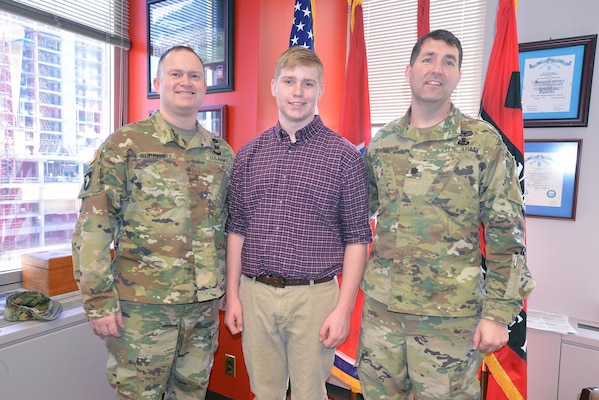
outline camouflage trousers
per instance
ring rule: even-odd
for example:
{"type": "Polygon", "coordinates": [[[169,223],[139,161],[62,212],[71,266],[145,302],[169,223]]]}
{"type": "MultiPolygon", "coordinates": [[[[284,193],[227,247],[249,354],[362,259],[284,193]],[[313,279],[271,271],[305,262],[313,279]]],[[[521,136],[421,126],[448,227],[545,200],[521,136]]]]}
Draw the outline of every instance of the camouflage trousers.
{"type": "Polygon", "coordinates": [[[472,350],[472,338],[480,317],[466,317],[454,318],[421,316],[390,312],[385,305],[365,296],[358,348],[358,372],[365,400],[405,400],[409,399],[424,400],[432,399],[441,400],[478,400],[480,396],[480,386],[478,380],[478,371],[482,356],[481,352],[472,350]]]}
{"type": "Polygon", "coordinates": [[[116,388],[117,399],[152,400],[167,399],[172,400],[205,399],[209,376],[213,365],[213,356],[218,344],[218,330],[219,326],[218,299],[199,303],[176,305],[155,305],[121,301],[121,307],[125,328],[120,330],[122,337],[107,337],[106,344],[109,354],[106,371],[109,382],[116,388]]]}

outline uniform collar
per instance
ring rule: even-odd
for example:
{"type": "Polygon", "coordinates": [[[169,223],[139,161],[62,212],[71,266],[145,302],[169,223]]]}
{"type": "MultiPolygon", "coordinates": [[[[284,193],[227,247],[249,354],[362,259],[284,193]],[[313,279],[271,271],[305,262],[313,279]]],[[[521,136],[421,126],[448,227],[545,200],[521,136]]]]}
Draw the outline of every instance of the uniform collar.
{"type": "Polygon", "coordinates": [[[174,143],[183,148],[202,147],[209,147],[213,145],[213,138],[218,141],[214,135],[205,129],[202,125],[198,123],[198,130],[200,134],[193,136],[188,145],[185,145],[184,140],[174,133],[171,127],[163,118],[160,114],[159,109],[152,114],[150,118],[155,129],[154,135],[163,145],[170,142],[174,143]]]}
{"type": "Polygon", "coordinates": [[[405,137],[416,141],[445,140],[458,137],[461,132],[461,121],[463,118],[461,112],[452,103],[450,112],[445,119],[434,126],[426,129],[428,132],[426,137],[422,136],[420,130],[410,125],[411,106],[404,116],[400,120],[400,125],[403,131],[401,135],[405,137]]]}

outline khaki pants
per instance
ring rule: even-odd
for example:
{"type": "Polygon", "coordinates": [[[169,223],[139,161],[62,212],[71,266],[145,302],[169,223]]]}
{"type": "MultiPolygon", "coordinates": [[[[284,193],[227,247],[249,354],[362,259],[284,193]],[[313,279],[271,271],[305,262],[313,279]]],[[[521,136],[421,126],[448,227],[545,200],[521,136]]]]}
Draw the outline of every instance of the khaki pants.
{"type": "Polygon", "coordinates": [[[339,293],[336,280],[318,284],[277,288],[257,282],[242,275],[240,287],[240,298],[243,309],[244,328],[242,334],[243,353],[250,380],[250,386],[256,400],[284,400],[289,379],[291,383],[291,396],[293,400],[327,400],[325,381],[330,375],[334,360],[335,349],[328,349],[319,340],[319,331],[323,322],[335,307],[339,293]]]}

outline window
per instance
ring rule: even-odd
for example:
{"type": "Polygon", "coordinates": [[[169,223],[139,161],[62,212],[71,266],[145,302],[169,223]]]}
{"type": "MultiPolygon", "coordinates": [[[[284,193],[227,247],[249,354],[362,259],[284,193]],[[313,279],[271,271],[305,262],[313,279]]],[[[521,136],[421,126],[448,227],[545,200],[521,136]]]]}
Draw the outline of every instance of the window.
{"type": "Polygon", "coordinates": [[[69,246],[80,204],[77,198],[87,164],[104,138],[123,122],[123,116],[114,110],[122,110],[123,89],[124,53],[130,44],[124,33],[128,28],[128,21],[113,21],[114,14],[107,11],[112,7],[121,7],[119,14],[128,13],[126,0],[100,0],[92,2],[23,0],[0,0],[0,99],[0,164],[0,285],[13,283],[20,280],[21,254],[69,246]],[[85,14],[87,19],[80,20],[78,12],[85,14]],[[97,17],[106,14],[113,17],[97,17]]]}
{"type": "MultiPolygon", "coordinates": [[[[381,126],[404,115],[410,104],[410,90],[404,76],[405,69],[409,62],[411,51],[417,39],[417,0],[364,0],[363,6],[364,16],[365,40],[367,51],[372,125],[374,133],[381,126]]],[[[481,94],[484,35],[487,2],[483,0],[448,0],[430,2],[430,30],[445,29],[451,31],[460,39],[463,49],[462,79],[451,99],[461,111],[472,116],[478,115],[481,94]]]]}

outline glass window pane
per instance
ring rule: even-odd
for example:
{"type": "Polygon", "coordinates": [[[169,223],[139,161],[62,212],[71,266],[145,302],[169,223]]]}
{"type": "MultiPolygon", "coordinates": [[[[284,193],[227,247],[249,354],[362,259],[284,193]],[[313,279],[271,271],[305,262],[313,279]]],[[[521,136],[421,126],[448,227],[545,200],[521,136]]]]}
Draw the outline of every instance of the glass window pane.
{"type": "Polygon", "coordinates": [[[0,272],[21,268],[21,254],[60,247],[69,246],[79,207],[77,197],[83,178],[83,173],[95,150],[111,130],[112,124],[111,102],[112,46],[106,43],[0,11],[0,272]]]}

